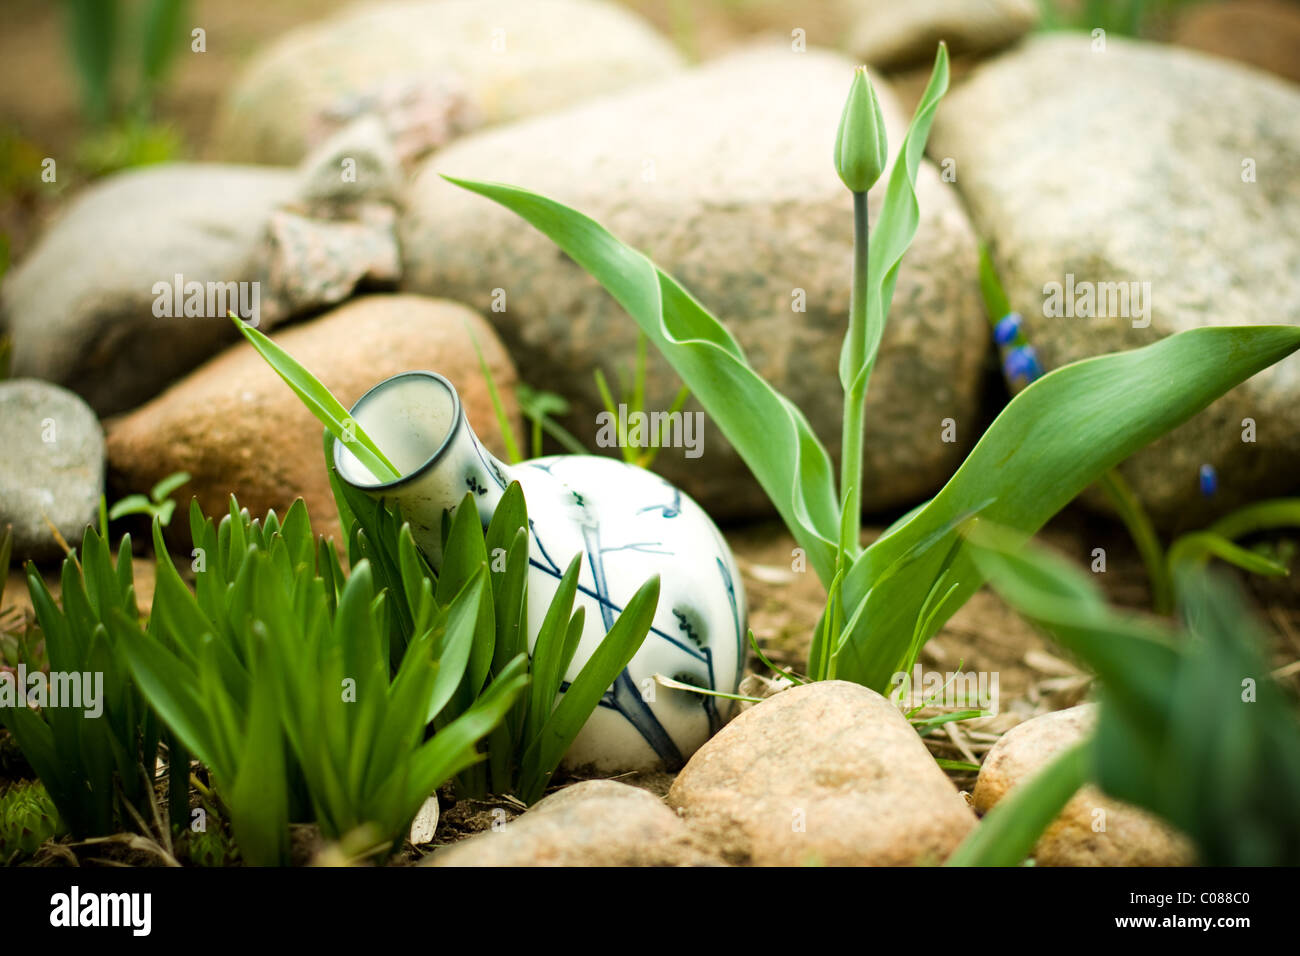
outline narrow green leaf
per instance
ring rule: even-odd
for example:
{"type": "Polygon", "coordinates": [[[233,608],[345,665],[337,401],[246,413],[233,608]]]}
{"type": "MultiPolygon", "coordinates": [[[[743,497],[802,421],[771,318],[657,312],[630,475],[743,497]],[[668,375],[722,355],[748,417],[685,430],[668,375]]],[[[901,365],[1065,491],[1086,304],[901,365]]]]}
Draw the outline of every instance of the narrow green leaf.
{"type": "Polygon", "coordinates": [[[1269,577],[1284,576],[1289,572],[1287,567],[1265,556],[1248,550],[1219,535],[1209,531],[1201,531],[1182,536],[1171,547],[1169,553],[1169,564],[1176,568],[1186,563],[1201,561],[1213,556],[1251,573],[1269,577]]]}
{"type": "Polygon", "coordinates": [[[946,46],[940,42],[930,79],[917,107],[891,172],[885,196],[868,252],[867,329],[866,350],[857,367],[841,368],[858,381],[867,377],[875,362],[902,259],[914,237],[920,221],[919,203],[915,191],[915,182],[933,120],[940,102],[948,87],[948,56],[946,46]]]}
{"type": "Polygon", "coordinates": [[[1088,778],[1090,763],[1090,741],[1072,746],[1059,754],[1029,779],[1018,784],[992,808],[946,861],[945,866],[1016,866],[1028,856],[1042,834],[1088,778]]]}
{"type": "Polygon", "coordinates": [[[143,494],[133,494],[120,499],[112,505],[108,512],[108,520],[115,521],[127,515],[149,513],[153,503],[143,494]]]}
{"type": "Polygon", "coordinates": [[[294,392],[309,410],[321,421],[337,440],[346,441],[349,449],[379,482],[396,481],[401,473],[382,452],[367,433],[350,416],[346,408],[307,370],[264,334],[231,314],[231,319],[249,342],[294,392]]]}
{"type": "Polygon", "coordinates": [[[166,499],[170,497],[172,493],[191,480],[190,473],[181,471],[167,476],[154,485],[150,491],[150,497],[154,503],[161,503],[166,499]]]}
{"type": "Polygon", "coordinates": [[[245,743],[237,779],[226,782],[231,788],[230,804],[232,829],[245,861],[254,866],[286,865],[289,861],[289,813],[283,736],[271,682],[259,673],[260,667],[255,666],[252,698],[245,743]]]}
{"type": "Polygon", "coordinates": [[[536,802],[563,756],[606,691],[635,655],[645,638],[653,621],[659,598],[660,581],[656,575],[646,582],[635,594],[543,724],[535,739],[529,741],[521,766],[520,799],[527,803],[536,802]]]}
{"type": "Polygon", "coordinates": [[[510,418],[507,414],[493,375],[473,332],[466,323],[466,328],[477,357],[481,373],[485,381],[497,421],[499,431],[504,442],[508,460],[515,465],[523,460],[510,418]]]}
{"type": "Polygon", "coordinates": [[[532,649],[531,671],[532,683],[529,693],[524,733],[526,739],[538,733],[551,713],[564,676],[562,664],[565,639],[575,597],[582,556],[579,552],[570,562],[547,609],[532,649]]]}

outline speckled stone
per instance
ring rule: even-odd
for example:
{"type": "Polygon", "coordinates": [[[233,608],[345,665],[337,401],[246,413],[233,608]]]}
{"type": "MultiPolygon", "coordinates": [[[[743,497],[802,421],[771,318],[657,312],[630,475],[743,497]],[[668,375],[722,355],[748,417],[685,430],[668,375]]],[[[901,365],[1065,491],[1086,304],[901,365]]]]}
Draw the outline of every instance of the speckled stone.
{"type": "MultiPolygon", "coordinates": [[[[1175,332],[1203,326],[1300,322],[1300,138],[1300,89],[1272,76],[1190,51],[1110,37],[1103,52],[1094,52],[1087,34],[1040,35],[984,66],[952,93],[937,115],[929,154],[956,160],[957,183],[981,234],[987,237],[1013,306],[1025,316],[1025,331],[1049,369],[1087,356],[1144,345],[1175,332]],[[1044,285],[1065,282],[1068,273],[1077,281],[1151,283],[1150,327],[1135,327],[1133,317],[1046,317],[1044,285]],[[1256,182],[1242,181],[1245,161],[1253,161],[1256,182]]],[[[1222,511],[1263,495],[1287,493],[1300,485],[1300,360],[1290,358],[1237,388],[1185,425],[1133,457],[1123,470],[1160,525],[1198,527],[1222,511]],[[1219,493],[1208,501],[1198,492],[1198,469],[1207,462],[1219,473],[1219,493]],[[1254,420],[1256,442],[1243,442],[1243,419],[1254,420]]]]}
{"type": "Polygon", "coordinates": [[[831,866],[925,865],[943,862],[975,824],[975,816],[901,712],[884,697],[860,685],[828,680],[783,691],[739,715],[692,757],[670,788],[668,799],[702,840],[733,864],[796,866],[810,863],[831,866]]]}
{"type": "MultiPolygon", "coordinates": [[[[1183,866],[1195,863],[1195,848],[1187,837],[1155,816],[1103,794],[1097,787],[1088,785],[1080,789],[1041,836],[1032,854],[1038,866],[1183,866]]],[[[1096,704],[1085,704],[1035,717],[1011,729],[997,742],[984,759],[972,798],[973,804],[979,813],[986,813],[1016,785],[1034,775],[1064,749],[1084,739],[1091,733],[1096,721],[1096,704]]]]}
{"type": "Polygon", "coordinates": [[[86,403],[70,391],[47,382],[18,379],[0,382],[0,529],[12,524],[14,539],[13,561],[59,558],[65,553],[50,529],[50,524],[71,546],[79,546],[86,526],[96,520],[104,481],[104,436],[98,419],[86,403]]]}
{"type": "Polygon", "coordinates": [[[471,127],[524,117],[669,74],[682,63],[674,47],[634,14],[614,4],[582,0],[438,0],[434,2],[394,2],[357,4],[330,18],[295,28],[259,53],[235,82],[218,115],[211,148],[215,156],[242,161],[292,165],[339,124],[369,112],[383,117],[404,158],[438,147],[471,127]]]}
{"type": "MultiPolygon", "coordinates": [[[[401,224],[405,287],[453,296],[480,308],[500,331],[528,384],[561,393],[574,405],[568,426],[593,448],[602,402],[592,374],[599,367],[612,382],[634,362],[637,327],[613,299],[541,234],[492,202],[446,183],[438,173],[518,184],[557,199],[597,219],[619,238],[648,254],[727,325],[759,372],[801,407],[833,454],[839,447],[842,398],[837,369],[851,286],[852,200],[834,172],[832,148],[853,65],[838,55],[811,49],[800,55],[783,45],[751,49],[646,88],[462,139],[429,159],[412,188],[401,224]]],[[[973,437],[982,365],[989,339],[978,293],[975,239],[957,196],[926,163],[919,172],[921,228],[900,272],[890,319],[867,399],[865,506],[871,508],[914,502],[935,490],[960,462],[973,437]],[[942,441],[944,418],[956,420],[956,442],[942,441]]],[[[719,518],[767,513],[767,499],[729,443],[708,423],[701,458],[688,460],[681,449],[664,449],[654,466],[719,518]]],[[[657,354],[651,354],[647,408],[668,409],[680,383],[657,354]]],[[[900,144],[904,122],[887,90],[880,89],[891,149],[900,144]]],[[[884,179],[869,196],[874,216],[883,198],[884,179]]]]}
{"type": "Polygon", "coordinates": [[[568,786],[543,799],[517,819],[496,831],[487,831],[436,852],[422,865],[441,866],[657,866],[718,865],[722,861],[694,842],[690,833],[674,812],[648,791],[611,780],[591,780],[568,786]]]}
{"type": "MultiPolygon", "coordinates": [[[[240,341],[134,412],[108,423],[108,451],[111,484],[120,493],[145,491],[160,479],[176,471],[190,472],[192,479],[182,490],[182,516],[193,494],[208,515],[224,513],[231,493],[256,517],[273,508],[282,515],[298,496],[306,500],[315,533],[339,537],[337,515],[325,468],[321,424],[247,342],[240,341]]],[[[497,421],[470,335],[479,343],[517,433],[520,426],[514,396],[515,370],[490,327],[475,312],[457,303],[408,295],[374,295],[355,299],[319,318],[274,333],[275,341],[304,365],[347,407],[380,380],[410,369],[428,369],[445,375],[455,384],[472,427],[492,451],[503,453],[497,421]]],[[[188,521],[179,520],[169,530],[188,544],[188,521]]]]}

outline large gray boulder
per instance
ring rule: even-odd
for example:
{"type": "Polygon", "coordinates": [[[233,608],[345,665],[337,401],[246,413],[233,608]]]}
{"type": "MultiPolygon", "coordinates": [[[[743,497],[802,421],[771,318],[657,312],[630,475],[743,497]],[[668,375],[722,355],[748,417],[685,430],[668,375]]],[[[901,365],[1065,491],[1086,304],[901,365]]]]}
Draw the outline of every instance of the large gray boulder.
{"type": "MultiPolygon", "coordinates": [[[[1300,127],[1300,89],[1261,72],[1175,48],[1110,38],[1099,51],[1085,34],[1042,35],[979,69],[940,109],[931,138],[931,156],[955,160],[956,180],[980,232],[988,238],[1010,298],[1047,368],[1101,353],[1133,348],[1183,330],[1204,326],[1300,322],[1300,127]],[[1058,283],[1063,301],[1074,286],[1074,318],[1055,297],[1058,283]],[[1079,307],[1093,294],[1092,317],[1078,317],[1079,307]]],[[[1300,361],[1290,359],[1243,384],[1185,425],[1132,458],[1123,470],[1158,521],[1164,526],[1202,524],[1215,513],[1259,496],[1295,490],[1300,481],[1300,361]],[[1205,463],[1217,470],[1219,492],[1208,500],[1198,491],[1198,472],[1205,463]]]]}
{"type": "Polygon", "coordinates": [[[741,714],[696,752],[675,780],[667,797],[702,843],[733,864],[772,865],[882,866],[933,865],[942,863],[976,823],[975,816],[926,748],[917,732],[894,704],[863,686],[841,681],[822,681],[803,685],[778,693],[741,714]]]}
{"type": "Polygon", "coordinates": [[[280,322],[339,303],[359,288],[392,287],[399,276],[395,203],[403,179],[389,135],[375,118],[361,118],[328,138],[297,170],[174,162],[111,176],[77,197],[0,289],[0,331],[7,325],[12,340],[14,373],[59,382],[78,392],[102,415],[137,407],[238,336],[225,311],[234,311],[265,330],[280,322]]]}
{"type": "MultiPolygon", "coordinates": [[[[560,200],[593,217],[677,278],[732,330],[756,368],[804,410],[830,448],[839,446],[842,395],[836,369],[849,306],[852,238],[851,199],[833,168],[832,148],[853,65],[835,54],[776,47],[744,52],[654,85],[463,139],[427,160],[409,194],[401,228],[405,287],[458,299],[478,308],[495,323],[528,384],[563,394],[574,406],[568,424],[583,442],[594,444],[601,401],[592,373],[602,368],[611,381],[634,360],[637,327],[615,302],[547,239],[500,206],[448,184],[438,173],[518,184],[560,200]]],[[[958,198],[927,163],[919,174],[920,229],[899,276],[890,323],[871,384],[867,417],[865,505],[878,508],[915,501],[934,491],[959,463],[971,439],[988,335],[977,292],[975,240],[958,198]],[[941,440],[946,417],[956,422],[956,442],[941,440]]],[[[699,460],[668,448],[654,464],[720,518],[769,511],[765,496],[715,427],[708,427],[699,460]]],[[[651,358],[647,408],[667,409],[680,383],[656,354],[651,358]]],[[[905,119],[882,89],[891,148],[902,140],[905,119]]],[[[883,197],[884,180],[870,195],[874,213],[883,197]]]]}
{"type": "Polygon", "coordinates": [[[223,313],[188,316],[176,313],[174,289],[201,282],[206,312],[207,283],[252,282],[256,276],[255,252],[274,205],[291,197],[296,180],[292,171],[180,163],[125,172],[95,185],[77,197],[24,261],[10,273],[0,296],[0,329],[7,325],[13,344],[12,373],[61,383],[77,390],[101,415],[124,410],[157,393],[166,384],[206,358],[238,334],[223,313]]]}

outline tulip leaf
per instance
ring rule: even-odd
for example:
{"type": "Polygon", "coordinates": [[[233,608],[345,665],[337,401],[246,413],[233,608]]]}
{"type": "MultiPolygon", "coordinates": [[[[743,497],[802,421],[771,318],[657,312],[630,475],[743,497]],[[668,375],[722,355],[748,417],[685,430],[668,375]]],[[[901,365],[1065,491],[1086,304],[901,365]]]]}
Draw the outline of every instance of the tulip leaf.
{"type": "MultiPolygon", "coordinates": [[[[843,608],[857,625],[842,646],[836,675],[882,691],[907,654],[919,615],[963,516],[973,513],[1028,535],[1035,531],[1102,474],[1151,441],[1190,418],[1230,388],[1300,348],[1300,329],[1287,326],[1195,328],[1137,350],[1083,360],[1048,374],[1018,394],[994,422],[941,493],[877,541],[857,559],[843,581],[843,608]],[[898,573],[885,573],[918,545],[925,545],[898,573]],[[854,614],[862,601],[870,602],[862,615],[854,614]]],[[[508,207],[546,234],[608,289],[667,358],[751,468],[824,582],[833,579],[839,519],[829,457],[797,408],[757,376],[728,332],[673,280],[589,218],[558,203],[515,187],[451,180],[508,207]]],[[[947,572],[958,586],[930,626],[938,627],[980,586],[980,575],[960,553],[947,572]]]]}
{"type": "Polygon", "coordinates": [[[890,174],[885,196],[868,251],[867,286],[867,338],[865,354],[856,368],[846,367],[847,355],[842,356],[841,377],[846,382],[869,375],[878,351],[902,260],[916,233],[920,222],[920,210],[916,192],[916,179],[934,116],[948,87],[949,71],[946,45],[940,44],[929,82],[917,107],[890,174]]]}
{"type": "MultiPolygon", "coordinates": [[[[1177,334],[1140,349],[1088,359],[1055,370],[1019,393],[994,421],[947,485],[906,523],[876,540],[849,570],[843,586],[845,608],[869,602],[858,629],[846,643],[837,674],[876,689],[884,689],[907,651],[914,625],[956,529],[933,539],[933,532],[978,507],[982,519],[1029,536],[1100,476],[1143,446],[1188,419],[1232,387],[1300,348],[1300,328],[1284,326],[1200,328],[1177,334]],[[916,544],[929,537],[928,553],[886,580],[878,580],[884,570],[916,544]]],[[[950,615],[979,587],[981,577],[966,555],[958,555],[948,573],[961,586],[944,608],[950,615]]]]}
{"type": "Polygon", "coordinates": [[[253,347],[318,419],[337,439],[345,442],[349,451],[364,465],[379,482],[394,481],[401,477],[400,472],[377,446],[373,440],[350,415],[348,411],[321,382],[288,353],[260,331],[236,317],[231,313],[230,318],[253,347]]]}
{"type": "Polygon", "coordinates": [[[830,458],[801,411],[754,372],[733,336],[685,290],[643,255],[622,243],[592,219],[561,204],[517,187],[445,177],[448,181],[500,203],[542,231],[607,289],[662,353],[747,464],[806,553],[810,564],[827,584],[833,576],[840,515],[830,458]]]}

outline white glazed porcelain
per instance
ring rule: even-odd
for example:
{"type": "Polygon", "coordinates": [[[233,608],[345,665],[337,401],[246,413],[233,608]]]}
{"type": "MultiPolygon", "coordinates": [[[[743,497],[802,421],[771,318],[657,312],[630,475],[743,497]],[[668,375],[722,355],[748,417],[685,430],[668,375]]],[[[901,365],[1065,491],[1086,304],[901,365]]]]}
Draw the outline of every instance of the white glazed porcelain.
{"type": "Polygon", "coordinates": [[[746,614],[742,583],[731,552],[715,525],[693,500],[652,472],[610,458],[565,455],[506,465],[485,451],[466,420],[452,383],[433,372],[412,371],[385,380],[365,394],[350,411],[353,418],[385,452],[404,477],[381,485],[341,442],[335,442],[335,462],[340,478],[376,497],[399,503],[418,543],[436,568],[439,564],[442,511],[455,509],[467,491],[474,491],[485,524],[510,481],[519,480],[526,499],[531,534],[528,614],[530,650],[561,575],[575,554],[583,553],[577,600],[586,607],[584,632],[566,681],[574,678],[633,594],[654,573],[661,577],[660,599],[651,632],[629,666],[608,691],[565,757],[568,766],[593,765],[604,772],[679,765],[725,723],[731,707],[728,700],[662,687],[653,680],[656,673],[725,693],[735,693],[744,661],[746,614]]]}

